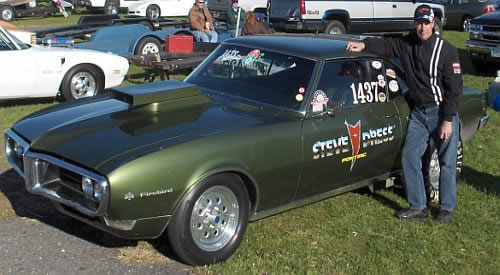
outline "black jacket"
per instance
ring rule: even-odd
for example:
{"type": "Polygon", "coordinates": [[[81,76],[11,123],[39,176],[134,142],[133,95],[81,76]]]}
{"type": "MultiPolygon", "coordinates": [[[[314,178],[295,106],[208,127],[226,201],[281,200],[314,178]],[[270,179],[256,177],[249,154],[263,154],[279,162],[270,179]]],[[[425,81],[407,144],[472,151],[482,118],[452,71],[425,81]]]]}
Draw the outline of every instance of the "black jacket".
{"type": "Polygon", "coordinates": [[[458,102],[463,90],[463,81],[458,53],[455,47],[448,42],[434,34],[427,41],[421,41],[415,31],[400,38],[364,38],[365,50],[390,58],[399,57],[404,68],[410,92],[410,96],[418,107],[427,107],[439,105],[443,120],[452,121],[452,116],[456,114],[458,110],[458,102]]]}

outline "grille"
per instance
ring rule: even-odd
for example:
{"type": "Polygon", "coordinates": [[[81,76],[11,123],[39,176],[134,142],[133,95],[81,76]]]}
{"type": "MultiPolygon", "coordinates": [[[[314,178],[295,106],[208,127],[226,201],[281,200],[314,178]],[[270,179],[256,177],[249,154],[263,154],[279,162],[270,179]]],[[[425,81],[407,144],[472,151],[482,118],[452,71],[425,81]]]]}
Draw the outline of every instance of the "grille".
{"type": "Polygon", "coordinates": [[[482,28],[483,31],[490,32],[500,32],[500,27],[498,26],[493,26],[483,25],[482,28]]]}

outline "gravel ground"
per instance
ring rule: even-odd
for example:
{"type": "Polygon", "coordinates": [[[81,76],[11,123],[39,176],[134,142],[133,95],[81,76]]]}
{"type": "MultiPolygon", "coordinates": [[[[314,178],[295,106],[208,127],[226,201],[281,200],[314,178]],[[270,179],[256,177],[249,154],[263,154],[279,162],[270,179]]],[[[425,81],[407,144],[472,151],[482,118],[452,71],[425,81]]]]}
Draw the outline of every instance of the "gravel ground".
{"type": "Polygon", "coordinates": [[[193,273],[190,268],[180,263],[165,244],[166,240],[162,239],[156,241],[140,242],[120,239],[59,213],[47,199],[29,194],[24,188],[24,182],[12,169],[0,174],[0,274],[17,274],[21,273],[44,274],[160,274],[184,274],[193,273]]]}

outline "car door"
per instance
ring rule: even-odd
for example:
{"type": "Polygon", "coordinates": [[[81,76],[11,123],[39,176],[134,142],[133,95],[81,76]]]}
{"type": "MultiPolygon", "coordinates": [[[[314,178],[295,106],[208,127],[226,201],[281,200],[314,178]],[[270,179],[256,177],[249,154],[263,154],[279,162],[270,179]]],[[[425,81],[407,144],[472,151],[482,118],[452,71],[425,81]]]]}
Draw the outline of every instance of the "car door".
{"type": "Polygon", "coordinates": [[[373,18],[374,16],[374,23],[371,31],[381,32],[394,29],[394,19],[392,14],[393,4],[390,0],[381,1],[376,0],[372,2],[373,6],[374,13],[373,18]]]}
{"type": "Polygon", "coordinates": [[[386,79],[383,62],[372,59],[361,59],[355,60],[325,61],[319,81],[310,100],[309,107],[303,126],[303,168],[296,199],[303,198],[337,189],[367,179],[371,179],[390,172],[396,160],[401,142],[400,120],[397,109],[393,103],[389,101],[386,79]]]}
{"type": "Polygon", "coordinates": [[[38,78],[38,70],[35,58],[29,54],[29,49],[18,49],[15,42],[11,40],[9,36],[0,30],[0,98],[11,98],[26,97],[30,96],[38,78]]]}
{"type": "Polygon", "coordinates": [[[399,30],[410,30],[414,28],[414,13],[417,6],[423,3],[417,3],[413,0],[391,0],[391,4],[392,16],[394,20],[392,29],[396,31],[399,30]]]}
{"type": "Polygon", "coordinates": [[[461,17],[464,12],[464,8],[463,10],[464,5],[462,5],[462,0],[449,0],[449,1],[446,7],[446,12],[447,24],[450,26],[460,26],[461,22],[461,17]]]}

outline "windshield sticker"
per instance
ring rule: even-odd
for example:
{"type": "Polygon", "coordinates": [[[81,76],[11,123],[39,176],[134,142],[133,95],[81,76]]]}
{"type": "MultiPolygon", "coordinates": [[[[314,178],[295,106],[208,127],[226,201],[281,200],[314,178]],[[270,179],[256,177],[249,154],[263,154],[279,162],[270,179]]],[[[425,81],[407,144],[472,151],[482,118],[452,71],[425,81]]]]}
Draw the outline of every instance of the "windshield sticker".
{"type": "MultiPolygon", "coordinates": [[[[350,85],[353,95],[353,104],[362,104],[367,103],[378,102],[379,101],[378,96],[378,88],[380,84],[379,82],[366,82],[362,83],[358,83],[357,88],[355,82],[350,85]]],[[[384,84],[385,87],[385,81],[383,84],[384,84]]]]}
{"type": "Polygon", "coordinates": [[[238,50],[231,50],[227,49],[218,59],[220,59],[222,63],[223,62],[239,61],[242,58],[238,50]]]}
{"type": "Polygon", "coordinates": [[[304,97],[303,96],[302,94],[297,94],[296,96],[296,100],[300,102],[302,101],[304,97]]]}
{"type": "Polygon", "coordinates": [[[381,92],[380,94],[379,92],[378,98],[379,96],[379,100],[380,102],[384,102],[386,101],[386,97],[385,93],[381,92]]]}
{"type": "Polygon", "coordinates": [[[305,92],[305,88],[304,87],[300,87],[298,91],[300,94],[304,94],[305,92]]]}
{"type": "Polygon", "coordinates": [[[260,51],[261,50],[255,49],[253,50],[247,54],[246,58],[243,62],[244,65],[252,64],[257,60],[264,56],[263,52],[262,55],[260,51]]]}
{"type": "Polygon", "coordinates": [[[386,87],[385,86],[385,80],[383,76],[384,75],[378,75],[377,77],[378,81],[378,85],[382,88],[386,87]]]}
{"type": "Polygon", "coordinates": [[[386,74],[389,78],[390,77],[394,79],[396,78],[396,74],[394,70],[390,69],[388,69],[386,70],[386,74]]]}
{"type": "Polygon", "coordinates": [[[313,97],[313,101],[311,102],[312,106],[313,112],[321,112],[325,110],[326,108],[326,104],[327,104],[329,100],[326,94],[321,90],[316,90],[313,97]]]}
{"type": "Polygon", "coordinates": [[[377,69],[377,70],[381,68],[382,66],[381,62],[379,61],[373,61],[371,64],[373,68],[377,69]]]}
{"type": "Polygon", "coordinates": [[[396,80],[391,80],[389,83],[389,88],[391,92],[397,92],[399,90],[399,86],[396,80]]]}
{"type": "Polygon", "coordinates": [[[350,151],[351,152],[351,156],[342,157],[341,163],[350,162],[351,164],[350,170],[351,172],[357,159],[365,158],[367,156],[367,152],[359,152],[363,149],[373,146],[381,145],[394,139],[394,133],[395,125],[387,125],[387,126],[369,130],[362,132],[361,121],[358,121],[356,124],[352,125],[345,121],[345,124],[347,129],[346,133],[338,137],[323,141],[319,141],[313,144],[312,148],[313,154],[313,159],[318,159],[346,153],[350,151]]]}

